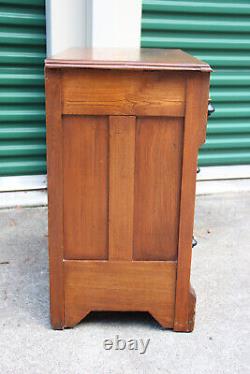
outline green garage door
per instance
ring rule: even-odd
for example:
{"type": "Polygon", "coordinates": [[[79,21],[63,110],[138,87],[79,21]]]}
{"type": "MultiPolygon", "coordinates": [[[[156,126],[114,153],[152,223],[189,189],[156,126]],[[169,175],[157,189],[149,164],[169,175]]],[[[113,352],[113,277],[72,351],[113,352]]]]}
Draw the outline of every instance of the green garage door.
{"type": "Polygon", "coordinates": [[[217,112],[209,119],[207,142],[200,150],[199,157],[199,165],[212,165],[250,164],[250,0],[230,1],[223,0],[211,1],[179,1],[157,0],[143,0],[142,32],[141,47],[168,48],[180,48],[209,63],[214,70],[211,79],[211,90],[210,94],[217,112]]]}
{"type": "Polygon", "coordinates": [[[45,157],[46,153],[45,134],[44,85],[43,63],[45,56],[45,45],[46,41],[45,26],[45,0],[0,0],[0,172],[0,176],[41,174],[46,173],[46,164],[45,157]]]}

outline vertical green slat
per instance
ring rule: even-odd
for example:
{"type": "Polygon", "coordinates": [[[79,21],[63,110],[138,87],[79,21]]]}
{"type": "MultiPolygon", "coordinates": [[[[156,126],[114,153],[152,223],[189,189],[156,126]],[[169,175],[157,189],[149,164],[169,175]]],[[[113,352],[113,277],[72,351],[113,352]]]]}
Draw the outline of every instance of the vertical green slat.
{"type": "Polygon", "coordinates": [[[217,112],[209,119],[207,137],[207,143],[201,148],[199,156],[199,164],[208,166],[213,165],[250,164],[250,3],[246,0],[234,2],[227,0],[182,1],[162,0],[143,0],[141,47],[157,48],[180,48],[209,63],[214,71],[211,78],[211,96],[217,112]]]}
{"type": "Polygon", "coordinates": [[[46,47],[45,0],[2,0],[0,4],[0,176],[41,174],[46,173],[46,142],[44,92],[44,78],[43,69],[46,47]]]}

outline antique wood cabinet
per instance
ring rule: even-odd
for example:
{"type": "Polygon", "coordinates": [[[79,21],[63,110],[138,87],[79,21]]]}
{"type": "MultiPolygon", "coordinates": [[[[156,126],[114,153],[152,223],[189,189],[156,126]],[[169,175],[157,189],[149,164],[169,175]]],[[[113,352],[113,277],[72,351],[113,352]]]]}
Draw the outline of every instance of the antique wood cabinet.
{"type": "Polygon", "coordinates": [[[57,329],[74,326],[91,311],[148,311],[163,327],[172,328],[176,331],[192,331],[194,322],[195,295],[190,285],[190,278],[197,158],[198,147],[205,141],[207,114],[210,66],[179,50],[159,50],[155,49],[125,50],[73,49],[46,61],[46,94],[48,165],[50,280],[51,298],[51,325],[57,329]]]}

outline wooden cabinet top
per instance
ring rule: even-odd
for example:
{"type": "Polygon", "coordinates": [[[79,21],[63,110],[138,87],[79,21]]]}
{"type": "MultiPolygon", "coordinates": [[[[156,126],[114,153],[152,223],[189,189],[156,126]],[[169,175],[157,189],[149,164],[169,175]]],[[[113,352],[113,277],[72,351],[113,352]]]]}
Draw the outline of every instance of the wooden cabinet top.
{"type": "Polygon", "coordinates": [[[71,48],[59,54],[46,59],[45,62],[46,67],[51,68],[71,67],[84,68],[116,69],[155,70],[171,70],[194,71],[210,72],[211,70],[210,66],[206,63],[178,49],[151,49],[147,48],[135,49],[111,49],[105,48],[101,49],[97,48],[71,48]]]}

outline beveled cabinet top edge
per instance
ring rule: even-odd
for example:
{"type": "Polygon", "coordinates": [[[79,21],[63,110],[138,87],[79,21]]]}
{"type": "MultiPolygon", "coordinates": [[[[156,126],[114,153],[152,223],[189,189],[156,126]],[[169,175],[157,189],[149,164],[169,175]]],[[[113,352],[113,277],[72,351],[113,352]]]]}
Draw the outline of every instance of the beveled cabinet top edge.
{"type": "Polygon", "coordinates": [[[117,48],[113,49],[105,48],[72,48],[54,56],[50,57],[45,60],[45,66],[48,68],[62,68],[66,67],[110,69],[152,70],[173,70],[211,72],[212,71],[211,67],[206,63],[190,55],[179,49],[155,49],[147,48],[129,49],[117,48]]]}

